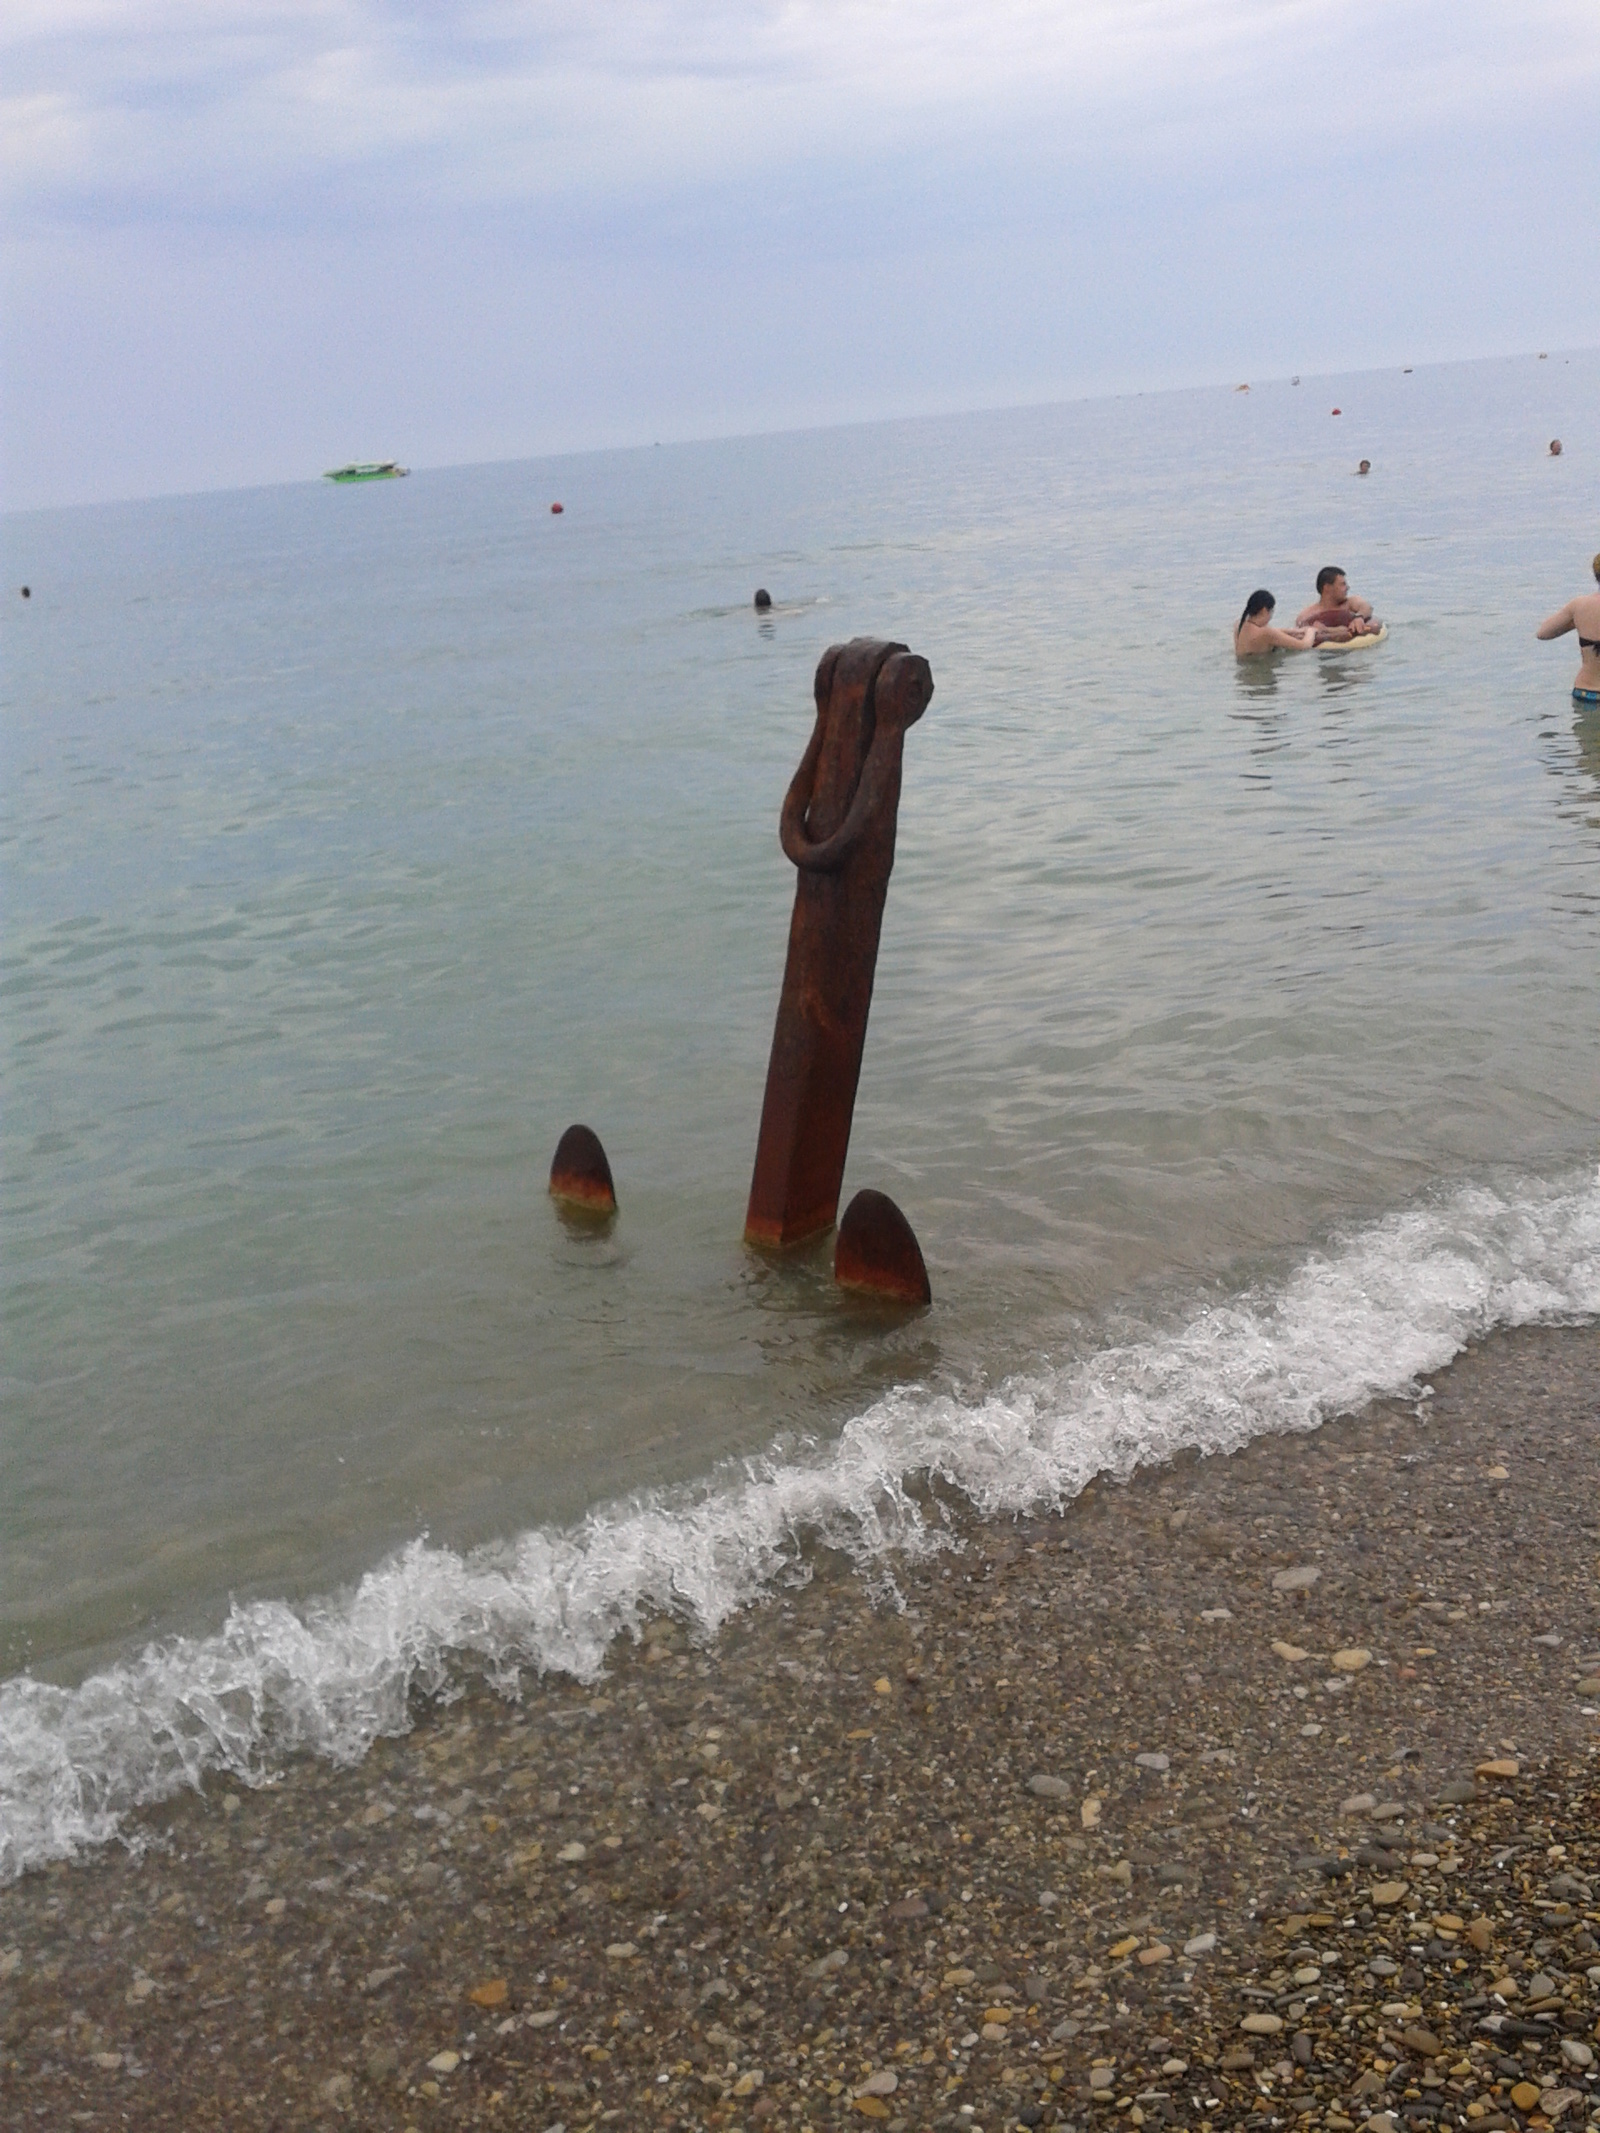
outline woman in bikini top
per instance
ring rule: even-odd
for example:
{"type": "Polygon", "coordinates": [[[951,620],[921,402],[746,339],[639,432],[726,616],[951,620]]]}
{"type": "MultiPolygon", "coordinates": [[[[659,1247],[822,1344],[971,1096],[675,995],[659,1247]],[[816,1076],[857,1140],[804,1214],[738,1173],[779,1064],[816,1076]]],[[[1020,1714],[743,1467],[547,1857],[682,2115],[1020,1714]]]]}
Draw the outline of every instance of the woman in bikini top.
{"type": "MultiPolygon", "coordinates": [[[[1586,704],[1600,704],[1600,589],[1578,596],[1539,625],[1536,634],[1539,639],[1549,641],[1573,631],[1577,631],[1580,653],[1580,669],[1572,687],[1575,699],[1586,704]]],[[[1600,555],[1595,555],[1592,566],[1595,579],[1600,587],[1600,555]]]]}

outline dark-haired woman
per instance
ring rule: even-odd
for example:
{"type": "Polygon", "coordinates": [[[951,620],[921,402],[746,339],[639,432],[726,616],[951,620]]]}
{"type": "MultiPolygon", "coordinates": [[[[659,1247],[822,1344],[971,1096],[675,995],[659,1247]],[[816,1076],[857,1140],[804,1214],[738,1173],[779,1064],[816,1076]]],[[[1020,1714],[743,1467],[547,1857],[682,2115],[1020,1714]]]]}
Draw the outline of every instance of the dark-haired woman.
{"type": "Polygon", "coordinates": [[[1261,588],[1251,594],[1234,632],[1235,656],[1242,659],[1261,655],[1277,649],[1299,651],[1314,648],[1324,633],[1313,625],[1287,630],[1273,626],[1272,617],[1276,603],[1271,592],[1261,588]]]}

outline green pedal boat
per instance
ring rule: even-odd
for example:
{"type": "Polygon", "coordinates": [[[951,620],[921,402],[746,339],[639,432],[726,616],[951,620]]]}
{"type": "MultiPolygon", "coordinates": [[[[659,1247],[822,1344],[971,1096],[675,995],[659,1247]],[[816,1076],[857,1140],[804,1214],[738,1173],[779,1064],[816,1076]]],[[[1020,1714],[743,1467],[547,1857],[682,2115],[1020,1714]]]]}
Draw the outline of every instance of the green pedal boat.
{"type": "Polygon", "coordinates": [[[394,462],[353,463],[325,473],[324,478],[337,483],[354,483],[405,477],[410,470],[394,462]]]}

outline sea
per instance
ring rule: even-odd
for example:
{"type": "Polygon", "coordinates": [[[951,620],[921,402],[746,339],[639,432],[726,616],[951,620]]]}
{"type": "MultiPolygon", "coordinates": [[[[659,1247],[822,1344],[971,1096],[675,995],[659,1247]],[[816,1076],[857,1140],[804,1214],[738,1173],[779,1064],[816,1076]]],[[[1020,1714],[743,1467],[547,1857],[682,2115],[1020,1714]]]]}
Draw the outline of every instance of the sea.
{"type": "Polygon", "coordinates": [[[1600,1313],[1600,715],[1573,705],[1574,645],[1536,642],[1538,619],[1586,585],[1600,530],[1600,353],[1554,353],[432,471],[358,488],[322,482],[5,516],[0,688],[3,1419],[0,1423],[0,1879],[129,1835],[129,1812],[216,1773],[258,1784],[303,1753],[347,1761],[476,1674],[513,1696],[552,1669],[594,1679],[613,1639],[667,1608],[702,1635],[838,1549],[894,1604],[896,1556],[948,1544],[952,1502],[995,1516],[1068,1500],[1091,1479],[1360,1411],[1501,1329],[1600,1313]],[[919,1235],[934,1291],[926,1312],[868,1309],[835,1290],[827,1240],[782,1261],[746,1249],[741,1231],[794,887],[776,818],[812,724],[812,673],[828,645],[861,634],[899,639],[931,661],[936,695],[907,744],[898,838],[845,1186],[889,1192],[919,1235]],[[1237,664],[1230,627],[1257,585],[1292,619],[1332,562],[1389,626],[1380,647],[1237,664]],[[564,1223],[545,1189],[557,1138],[576,1120],[601,1134],[620,1200],[608,1229],[564,1223]]]}

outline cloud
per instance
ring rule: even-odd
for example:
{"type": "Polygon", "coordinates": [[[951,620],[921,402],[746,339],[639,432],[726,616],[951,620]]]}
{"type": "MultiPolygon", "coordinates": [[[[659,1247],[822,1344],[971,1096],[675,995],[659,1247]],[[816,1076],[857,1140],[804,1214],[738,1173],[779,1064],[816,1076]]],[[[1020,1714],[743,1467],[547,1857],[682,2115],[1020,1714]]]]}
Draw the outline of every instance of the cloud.
{"type": "Polygon", "coordinates": [[[757,0],[618,0],[602,9],[568,0],[437,8],[364,0],[312,0],[254,8],[190,0],[130,10],[89,0],[13,0],[1,45],[8,93],[0,109],[0,168],[16,213],[28,218],[297,216],[312,197],[359,200],[366,212],[502,203],[624,200],[830,164],[871,166],[948,147],[1006,152],[1020,134],[1057,159],[1226,152],[1230,143],[1353,139],[1390,128],[1484,123],[1497,109],[1600,74],[1600,18],[1584,0],[1535,0],[1514,25],[1499,5],[1352,5],[1337,16],[1314,0],[1077,0],[757,0]]]}

